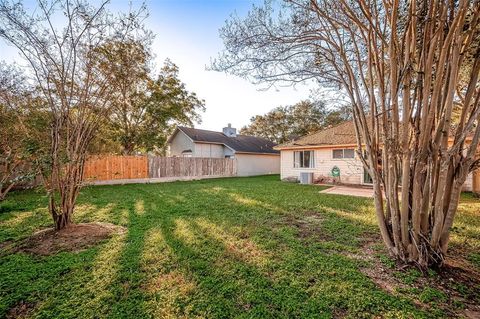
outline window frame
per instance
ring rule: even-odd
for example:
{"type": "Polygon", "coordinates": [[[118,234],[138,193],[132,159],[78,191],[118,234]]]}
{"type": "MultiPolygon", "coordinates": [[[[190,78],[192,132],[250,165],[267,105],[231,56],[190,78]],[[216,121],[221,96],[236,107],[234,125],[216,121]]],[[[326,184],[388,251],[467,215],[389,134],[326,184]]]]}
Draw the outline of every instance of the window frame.
{"type": "Polygon", "coordinates": [[[332,149],[332,159],[335,160],[353,159],[355,159],[355,149],[353,148],[339,148],[335,149],[332,149]],[[350,157],[345,157],[345,152],[346,150],[350,151],[351,150],[353,154],[352,155],[354,156],[350,157]],[[336,157],[334,156],[335,152],[336,151],[341,151],[341,157],[336,157]]]}
{"type": "Polygon", "coordinates": [[[293,152],[293,167],[295,168],[306,169],[310,169],[315,168],[315,151],[313,150],[299,150],[293,152]],[[305,166],[306,162],[305,152],[306,153],[307,152],[309,153],[308,162],[308,166],[305,166]]]}

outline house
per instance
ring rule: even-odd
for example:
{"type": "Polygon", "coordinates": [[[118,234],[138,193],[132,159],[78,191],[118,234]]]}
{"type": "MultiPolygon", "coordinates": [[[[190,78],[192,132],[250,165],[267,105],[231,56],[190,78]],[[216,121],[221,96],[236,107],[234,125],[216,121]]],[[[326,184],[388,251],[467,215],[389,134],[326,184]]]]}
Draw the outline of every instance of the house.
{"type": "MultiPolygon", "coordinates": [[[[300,172],[312,172],[314,180],[324,178],[327,180],[335,177],[339,182],[347,184],[368,185],[372,183],[370,176],[365,170],[355,151],[357,146],[353,121],[348,121],[335,126],[303,137],[297,140],[276,146],[275,149],[280,150],[281,156],[281,179],[292,178],[300,179],[300,172]]],[[[468,176],[463,189],[470,191],[480,192],[480,171],[479,169],[468,176]]]]}
{"type": "Polygon", "coordinates": [[[248,176],[268,174],[278,174],[280,171],[280,152],[273,149],[276,144],[263,138],[236,134],[236,129],[229,124],[220,132],[212,131],[179,126],[168,140],[169,148],[169,156],[188,157],[227,158],[232,158],[236,160],[238,176],[248,176]]]}

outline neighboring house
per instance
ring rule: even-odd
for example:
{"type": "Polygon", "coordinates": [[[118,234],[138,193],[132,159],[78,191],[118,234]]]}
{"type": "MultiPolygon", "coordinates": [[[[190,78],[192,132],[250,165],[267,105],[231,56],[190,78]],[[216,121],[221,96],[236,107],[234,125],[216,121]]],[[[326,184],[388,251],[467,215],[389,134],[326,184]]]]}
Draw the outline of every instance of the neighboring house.
{"type": "Polygon", "coordinates": [[[276,144],[263,138],[243,135],[237,135],[236,130],[229,123],[228,127],[223,128],[223,132],[210,131],[206,130],[184,127],[178,127],[169,139],[169,156],[188,157],[231,158],[235,159],[237,163],[237,175],[242,176],[247,176],[267,174],[278,174],[280,171],[280,155],[279,151],[272,149],[276,144]]]}
{"type": "MultiPolygon", "coordinates": [[[[352,121],[348,121],[341,124],[301,138],[297,140],[276,146],[275,149],[280,150],[281,154],[281,179],[290,178],[295,178],[299,179],[301,172],[312,172],[315,180],[323,178],[328,179],[335,177],[341,183],[351,184],[368,185],[372,183],[370,176],[365,170],[355,151],[357,147],[354,125],[352,121]]],[[[475,184],[474,192],[480,192],[480,170],[478,170],[468,176],[463,189],[471,191],[475,184]]]]}

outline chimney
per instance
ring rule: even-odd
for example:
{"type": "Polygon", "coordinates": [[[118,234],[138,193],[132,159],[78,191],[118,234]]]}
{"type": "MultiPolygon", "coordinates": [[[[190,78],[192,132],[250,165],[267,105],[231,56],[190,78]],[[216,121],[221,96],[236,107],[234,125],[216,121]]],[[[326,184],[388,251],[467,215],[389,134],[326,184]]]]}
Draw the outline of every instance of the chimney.
{"type": "Polygon", "coordinates": [[[237,133],[236,135],[236,130],[234,127],[233,129],[230,122],[228,125],[228,126],[223,128],[223,134],[224,134],[228,137],[236,137],[237,133]]]}

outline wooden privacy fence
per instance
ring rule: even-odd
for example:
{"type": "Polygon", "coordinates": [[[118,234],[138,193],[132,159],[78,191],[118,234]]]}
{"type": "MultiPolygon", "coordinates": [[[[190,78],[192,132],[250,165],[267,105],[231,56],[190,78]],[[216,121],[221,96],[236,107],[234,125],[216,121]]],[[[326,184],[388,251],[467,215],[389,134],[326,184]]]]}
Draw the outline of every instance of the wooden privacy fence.
{"type": "Polygon", "coordinates": [[[198,178],[214,176],[223,177],[236,176],[237,172],[236,163],[235,159],[213,158],[193,158],[171,157],[147,156],[126,156],[106,155],[90,156],[85,164],[84,173],[84,180],[88,182],[127,179],[169,178],[198,178]]]}
{"type": "Polygon", "coordinates": [[[89,181],[116,180],[114,179],[137,179],[148,178],[148,161],[146,156],[125,156],[104,155],[100,156],[93,156],[88,159],[85,165],[84,172],[84,180],[89,181]]]}
{"type": "Polygon", "coordinates": [[[163,157],[153,156],[148,158],[148,169],[150,178],[181,177],[196,177],[219,176],[236,176],[237,172],[236,167],[236,162],[234,159],[222,158],[205,158],[169,157],[163,157]]]}

